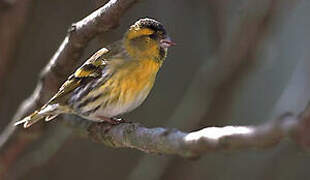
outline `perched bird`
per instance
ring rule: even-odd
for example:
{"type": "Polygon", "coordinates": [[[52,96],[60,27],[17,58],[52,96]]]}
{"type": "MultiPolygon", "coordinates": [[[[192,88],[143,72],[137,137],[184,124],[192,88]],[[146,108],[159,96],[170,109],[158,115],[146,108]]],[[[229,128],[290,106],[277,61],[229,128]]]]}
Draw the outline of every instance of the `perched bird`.
{"type": "Polygon", "coordinates": [[[146,99],[152,88],[158,71],[162,65],[167,55],[168,47],[175,44],[169,38],[163,25],[157,21],[149,18],[143,18],[134,23],[124,35],[122,39],[98,51],[93,55],[80,67],[74,72],[60,88],[58,92],[43,106],[30,115],[15,123],[15,125],[23,124],[25,128],[29,127],[33,124],[42,119],[48,121],[53,119],[59,115],[64,113],[75,114],[89,120],[100,122],[104,121],[114,124],[120,122],[115,117],[124,113],[134,110],[146,99]]]}

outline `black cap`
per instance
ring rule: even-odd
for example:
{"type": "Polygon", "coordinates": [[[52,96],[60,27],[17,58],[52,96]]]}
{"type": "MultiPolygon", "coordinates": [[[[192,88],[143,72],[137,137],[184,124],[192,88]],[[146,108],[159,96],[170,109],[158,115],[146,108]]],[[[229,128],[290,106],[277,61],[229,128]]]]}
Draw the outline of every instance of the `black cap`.
{"type": "Polygon", "coordinates": [[[163,25],[159,22],[153,19],[148,18],[145,18],[141,19],[134,24],[137,25],[141,28],[147,28],[151,29],[156,32],[160,32],[164,35],[168,34],[167,33],[163,25]]]}

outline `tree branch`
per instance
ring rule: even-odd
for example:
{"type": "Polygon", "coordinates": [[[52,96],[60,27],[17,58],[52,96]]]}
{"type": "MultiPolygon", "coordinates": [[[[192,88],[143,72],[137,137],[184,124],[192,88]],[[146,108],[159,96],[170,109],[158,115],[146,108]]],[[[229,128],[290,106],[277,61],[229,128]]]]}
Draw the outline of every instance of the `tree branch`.
{"type": "Polygon", "coordinates": [[[13,123],[17,120],[33,111],[44,104],[57,90],[65,78],[74,70],[75,66],[71,66],[79,61],[88,42],[100,33],[105,32],[116,27],[121,17],[126,11],[129,8],[139,0],[110,0],[108,3],[80,21],[72,25],[67,35],[57,51],[42,72],[40,76],[40,79],[32,95],[21,104],[14,117],[0,137],[0,179],[5,172],[9,169],[27,146],[35,140],[39,138],[46,128],[47,127],[39,123],[39,124],[29,130],[14,127],[13,123]]]}
{"type": "Polygon", "coordinates": [[[67,118],[66,124],[77,129],[80,134],[87,137],[96,142],[117,148],[134,148],[148,153],[173,154],[188,158],[196,158],[208,152],[240,150],[258,148],[270,148],[275,146],[281,142],[284,138],[292,138],[298,144],[306,148],[310,146],[309,130],[310,126],[310,106],[308,106],[304,112],[297,116],[295,116],[289,113],[285,113],[278,118],[260,126],[237,126],[215,127],[210,127],[197,131],[186,133],[175,129],[159,128],[147,128],[135,123],[123,123],[116,126],[112,126],[106,123],[96,123],[85,120],[78,117],[72,118],[67,118]]]}

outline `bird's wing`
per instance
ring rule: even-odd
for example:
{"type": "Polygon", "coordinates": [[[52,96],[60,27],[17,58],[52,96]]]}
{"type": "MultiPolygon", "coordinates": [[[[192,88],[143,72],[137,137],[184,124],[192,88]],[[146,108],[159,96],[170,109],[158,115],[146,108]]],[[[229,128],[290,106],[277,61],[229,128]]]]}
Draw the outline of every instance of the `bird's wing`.
{"type": "Polygon", "coordinates": [[[103,48],[98,51],[92,56],[79,68],[73,73],[61,87],[59,90],[47,104],[53,104],[58,103],[62,104],[66,102],[74,90],[78,88],[79,87],[84,86],[91,81],[92,81],[101,77],[105,67],[106,67],[106,60],[104,57],[109,51],[108,49],[104,48],[103,48]]]}

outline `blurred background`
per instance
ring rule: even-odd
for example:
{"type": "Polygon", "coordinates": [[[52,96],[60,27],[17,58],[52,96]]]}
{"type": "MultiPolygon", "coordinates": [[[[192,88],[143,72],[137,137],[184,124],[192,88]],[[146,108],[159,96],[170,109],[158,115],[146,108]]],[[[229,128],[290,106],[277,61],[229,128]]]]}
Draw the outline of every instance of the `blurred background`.
{"type": "MultiPolygon", "coordinates": [[[[120,38],[130,25],[141,17],[152,17],[163,23],[177,46],[170,48],[167,59],[157,78],[157,82],[146,102],[140,108],[124,116],[131,121],[139,122],[148,127],[171,127],[186,131],[196,130],[208,126],[243,125],[257,125],[268,121],[287,111],[297,113],[303,110],[310,98],[310,35],[310,1],[304,0],[191,0],[144,0],[134,5],[121,19],[120,26],[115,30],[101,35],[89,44],[79,65],[98,49],[120,38]]],[[[87,179],[170,180],[205,179],[228,180],[236,179],[271,180],[307,179],[310,175],[309,168],[310,158],[291,142],[287,141],[272,149],[207,154],[200,159],[193,161],[174,156],[149,154],[130,149],[113,149],[76,136],[71,135],[54,153],[48,161],[32,168],[19,179],[43,179],[47,180],[70,179],[87,179]]],[[[31,94],[37,82],[39,73],[58,48],[71,24],[81,19],[105,3],[107,0],[55,0],[51,1],[23,0],[16,0],[12,7],[0,6],[0,69],[0,128],[2,132],[12,118],[19,104],[31,94]]],[[[32,152],[39,148],[42,144],[38,143],[27,151],[32,152]]],[[[45,156],[44,152],[35,157],[39,159],[45,156]]],[[[57,131],[49,136],[58,136],[57,131]]],[[[55,122],[51,122],[49,126],[56,126],[55,122]]],[[[26,159],[21,165],[27,166],[26,159]]]]}

